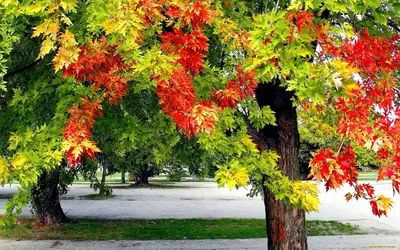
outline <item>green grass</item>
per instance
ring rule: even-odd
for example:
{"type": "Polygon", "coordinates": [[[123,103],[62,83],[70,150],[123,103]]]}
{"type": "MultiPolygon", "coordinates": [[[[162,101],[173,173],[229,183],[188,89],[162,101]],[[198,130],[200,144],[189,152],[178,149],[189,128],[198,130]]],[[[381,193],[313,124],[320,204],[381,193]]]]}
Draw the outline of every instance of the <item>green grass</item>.
{"type": "Polygon", "coordinates": [[[108,194],[109,195],[103,194],[90,194],[82,196],[81,195],[82,198],[92,200],[101,200],[113,198],[116,195],[108,194]]]}
{"type": "MultiPolygon", "coordinates": [[[[148,220],[124,220],[120,221],[108,220],[93,220],[81,219],[75,220],[71,223],[59,226],[41,227],[35,227],[30,219],[22,221],[17,225],[10,229],[0,230],[0,239],[53,239],[76,240],[108,240],[112,239],[129,240],[158,240],[167,239],[171,240],[192,239],[222,239],[245,238],[260,238],[265,237],[265,220],[261,219],[170,219],[148,220]]],[[[308,236],[321,235],[336,235],[363,234],[358,228],[350,225],[334,221],[306,221],[308,236]]]]}
{"type": "MultiPolygon", "coordinates": [[[[216,180],[211,180],[207,179],[203,180],[199,179],[195,180],[191,179],[183,179],[180,181],[178,182],[216,182],[216,180]]],[[[167,179],[149,179],[149,182],[161,182],[174,183],[174,182],[167,179]]]]}
{"type": "Polygon", "coordinates": [[[160,184],[154,183],[151,183],[147,184],[137,184],[123,185],[117,186],[119,185],[113,186],[110,187],[113,189],[139,189],[143,188],[158,189],[167,189],[174,188],[172,189],[179,188],[196,188],[194,187],[190,187],[173,185],[164,183],[160,184]]]}
{"type": "MultiPolygon", "coordinates": [[[[158,182],[167,183],[174,183],[174,182],[167,179],[149,179],[149,182],[152,183],[160,183],[158,182]]],[[[205,180],[197,179],[199,180],[186,179],[182,179],[182,180],[178,182],[217,182],[214,180],[205,180]]],[[[122,184],[120,180],[112,179],[108,180],[107,178],[106,180],[106,184],[122,184]]],[[[78,179],[80,180],[74,180],[73,184],[90,184],[90,181],[86,181],[82,179],[78,179]]],[[[126,181],[126,184],[134,184],[134,181],[126,181]]]]}
{"type": "Polygon", "coordinates": [[[377,176],[377,172],[373,171],[368,172],[364,171],[366,172],[359,171],[358,173],[359,177],[358,175],[358,180],[363,181],[376,181],[377,176]]]}

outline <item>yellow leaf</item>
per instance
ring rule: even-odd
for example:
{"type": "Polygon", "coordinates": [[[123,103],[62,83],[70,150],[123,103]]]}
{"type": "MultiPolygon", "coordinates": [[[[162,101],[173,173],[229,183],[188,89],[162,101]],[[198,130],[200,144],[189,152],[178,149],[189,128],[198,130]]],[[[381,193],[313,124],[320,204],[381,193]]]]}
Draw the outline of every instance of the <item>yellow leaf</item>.
{"type": "Polygon", "coordinates": [[[41,34],[46,32],[50,21],[49,19],[45,19],[45,21],[41,24],[37,26],[34,29],[34,33],[33,31],[32,37],[37,37],[41,34]]]}
{"type": "Polygon", "coordinates": [[[61,20],[63,23],[68,25],[69,26],[73,25],[72,21],[65,15],[62,13],[61,14],[61,20]]]}
{"type": "Polygon", "coordinates": [[[47,12],[49,13],[53,13],[58,10],[59,7],[58,6],[55,2],[52,1],[52,3],[51,1],[47,8],[47,12]]]}
{"type": "Polygon", "coordinates": [[[9,168],[7,160],[5,157],[0,156],[0,183],[4,183],[7,179],[7,177],[9,174],[9,168]]]}
{"type": "Polygon", "coordinates": [[[71,11],[75,11],[76,4],[76,0],[63,0],[60,2],[60,6],[67,12],[71,11]]]}
{"type": "Polygon", "coordinates": [[[293,189],[293,193],[289,197],[290,202],[296,206],[301,208],[305,210],[307,212],[314,211],[318,211],[318,208],[320,204],[320,202],[318,198],[319,191],[317,187],[314,183],[310,182],[295,181],[294,184],[293,189]]]}
{"type": "Polygon", "coordinates": [[[56,151],[52,153],[51,156],[56,162],[61,162],[63,158],[63,152],[61,151],[56,151]]]}
{"type": "Polygon", "coordinates": [[[60,37],[60,40],[62,47],[73,47],[77,45],[74,34],[72,33],[67,29],[60,37]]]}
{"type": "Polygon", "coordinates": [[[46,55],[54,48],[54,45],[55,41],[51,39],[49,38],[51,37],[46,37],[46,38],[43,42],[37,59],[43,58],[46,55]]]}
{"type": "Polygon", "coordinates": [[[49,26],[47,31],[52,38],[54,39],[58,36],[57,35],[59,28],[59,24],[57,23],[51,23],[49,26]]]}
{"type": "Polygon", "coordinates": [[[392,207],[393,201],[389,198],[384,197],[386,196],[380,195],[376,199],[378,210],[384,211],[386,215],[387,214],[390,207],[392,207]]]}
{"type": "Polygon", "coordinates": [[[246,136],[246,138],[242,139],[241,140],[241,141],[250,151],[254,153],[258,153],[259,152],[255,144],[249,137],[250,136],[246,136]]]}
{"type": "Polygon", "coordinates": [[[13,0],[3,0],[2,3],[6,8],[12,1],[13,0]]]}
{"type": "Polygon", "coordinates": [[[18,167],[23,165],[27,162],[27,158],[24,156],[20,154],[15,154],[17,155],[14,155],[11,161],[11,165],[14,167],[18,167]]]}
{"type": "Polygon", "coordinates": [[[83,150],[81,146],[80,145],[76,145],[72,152],[72,153],[76,159],[77,158],[81,155],[81,153],[83,150]]]}
{"type": "Polygon", "coordinates": [[[77,45],[77,43],[73,34],[67,30],[64,34],[60,36],[61,47],[58,51],[56,55],[53,59],[54,67],[55,67],[55,71],[57,71],[63,68],[67,68],[70,64],[74,62],[78,59],[80,50],[76,45],[77,45]]]}
{"type": "Polygon", "coordinates": [[[101,152],[99,148],[97,147],[95,143],[86,139],[81,143],[81,144],[83,148],[92,150],[94,152],[101,152]]]}
{"type": "Polygon", "coordinates": [[[248,182],[248,172],[246,168],[241,168],[234,172],[233,174],[233,178],[235,181],[236,186],[246,186],[248,182]]]}
{"type": "Polygon", "coordinates": [[[54,39],[56,38],[58,30],[59,30],[59,25],[57,22],[53,22],[52,19],[45,19],[43,23],[35,27],[33,32],[32,37],[37,37],[42,34],[43,34],[43,36],[51,35],[54,39]]]}
{"type": "Polygon", "coordinates": [[[66,140],[62,142],[62,147],[61,151],[64,152],[69,151],[73,145],[72,145],[70,141],[66,140]]]}

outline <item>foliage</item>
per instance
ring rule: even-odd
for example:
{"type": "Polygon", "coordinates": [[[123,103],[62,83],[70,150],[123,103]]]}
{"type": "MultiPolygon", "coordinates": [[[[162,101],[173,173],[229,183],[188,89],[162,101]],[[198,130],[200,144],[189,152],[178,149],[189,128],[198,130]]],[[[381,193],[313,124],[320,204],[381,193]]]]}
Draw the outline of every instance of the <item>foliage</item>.
{"type": "MultiPolygon", "coordinates": [[[[51,52],[55,71],[61,70],[63,74],[79,82],[74,88],[87,85],[91,91],[69,110],[70,116],[64,131],[64,152],[72,169],[81,162],[81,156],[91,157],[100,150],[91,138],[95,120],[104,113],[104,101],[118,106],[121,99],[126,96],[130,84],[136,92],[156,93],[162,112],[170,117],[187,137],[197,137],[200,148],[213,154],[212,162],[219,167],[217,177],[221,185],[227,184],[230,188],[247,185],[249,176],[260,182],[265,176],[264,185],[275,194],[276,198],[308,211],[317,210],[316,187],[311,184],[303,184],[290,180],[279,171],[276,162],[279,157],[275,152],[264,150],[257,139],[248,132],[275,123],[274,112],[268,108],[260,109],[255,99],[255,89],[262,82],[277,83],[296,94],[293,104],[301,106],[300,112],[309,112],[316,121],[323,120],[327,125],[325,129],[338,134],[339,139],[335,145],[322,149],[313,156],[311,174],[318,183],[324,181],[327,189],[335,189],[346,183],[354,187],[354,193],[348,194],[347,198],[363,198],[368,199],[375,215],[385,215],[393,203],[387,198],[375,193],[373,188],[357,182],[356,157],[352,142],[376,152],[380,166],[378,179],[391,178],[394,192],[400,193],[399,121],[398,88],[400,59],[398,30],[399,24],[399,6],[396,0],[373,1],[327,0],[264,1],[212,0],[190,0],[116,1],[94,0],[84,3],[73,0],[63,1],[25,1],[9,0],[2,4],[6,12],[16,16],[33,16],[40,20],[33,30],[33,37],[41,37],[43,42],[39,55],[39,59],[51,52]],[[216,58],[213,52],[223,56],[216,58]]],[[[143,138],[137,134],[130,134],[128,139],[143,138]]],[[[126,112],[128,117],[134,116],[134,112],[126,112]]]]}
{"type": "Polygon", "coordinates": [[[175,181],[173,182],[181,181],[183,177],[187,175],[187,173],[183,167],[179,165],[168,166],[167,164],[164,171],[167,173],[167,179],[170,181],[175,181]]]}
{"type": "MultiPolygon", "coordinates": [[[[47,58],[34,62],[40,45],[37,40],[32,40],[29,33],[23,33],[23,29],[18,32],[18,43],[14,44],[12,54],[6,65],[10,72],[6,74],[7,86],[7,92],[1,93],[0,104],[0,160],[1,185],[17,181],[21,186],[18,193],[7,203],[5,215],[2,219],[2,223],[8,224],[14,222],[16,213],[20,213],[22,208],[29,203],[31,190],[36,184],[39,176],[45,171],[49,171],[58,168],[62,170],[61,182],[59,186],[62,195],[66,191],[67,185],[71,183],[73,179],[74,171],[66,168],[62,163],[63,156],[62,147],[63,136],[61,132],[65,124],[67,117],[66,111],[72,104],[78,100],[77,95],[86,95],[90,90],[83,86],[76,89],[74,83],[58,76],[52,71],[47,69],[51,61],[47,58]]],[[[24,27],[24,21],[18,28],[24,27]]]]}

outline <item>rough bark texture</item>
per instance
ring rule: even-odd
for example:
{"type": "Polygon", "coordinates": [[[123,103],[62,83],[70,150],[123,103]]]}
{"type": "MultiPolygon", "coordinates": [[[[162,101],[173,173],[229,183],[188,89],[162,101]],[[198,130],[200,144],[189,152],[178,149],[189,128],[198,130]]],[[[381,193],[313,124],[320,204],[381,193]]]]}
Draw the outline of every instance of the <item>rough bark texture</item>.
{"type": "MultiPolygon", "coordinates": [[[[278,82],[273,83],[263,84],[256,89],[256,98],[261,108],[268,105],[276,112],[276,122],[278,126],[267,126],[258,132],[266,150],[276,150],[280,157],[278,161],[278,165],[283,174],[293,180],[299,178],[298,151],[299,153],[299,138],[296,109],[293,105],[291,99],[295,95],[291,92],[287,92],[284,88],[280,87],[278,82]]],[[[264,187],[264,200],[266,216],[266,222],[268,242],[268,249],[273,250],[281,250],[285,249],[296,250],[302,250],[307,249],[307,243],[305,223],[305,212],[301,210],[285,205],[283,201],[277,201],[271,191],[264,187]]],[[[264,180],[269,177],[263,176],[264,180]]]]}
{"type": "Polygon", "coordinates": [[[39,225],[56,225],[64,223],[69,222],[69,220],[63,211],[60,204],[59,195],[59,183],[60,171],[56,169],[49,172],[43,172],[39,178],[37,185],[32,189],[32,202],[33,208],[36,218],[36,223],[39,225]]]}

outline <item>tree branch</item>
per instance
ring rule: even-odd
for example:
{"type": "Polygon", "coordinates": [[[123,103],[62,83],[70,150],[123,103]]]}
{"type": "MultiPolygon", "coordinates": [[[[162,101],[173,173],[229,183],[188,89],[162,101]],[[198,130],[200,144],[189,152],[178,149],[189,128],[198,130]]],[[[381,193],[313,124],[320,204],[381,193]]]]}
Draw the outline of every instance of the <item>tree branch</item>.
{"type": "Polygon", "coordinates": [[[11,72],[8,72],[8,73],[4,75],[3,79],[6,80],[6,79],[23,72],[32,68],[41,62],[42,59],[38,59],[40,60],[36,60],[29,64],[23,67],[11,72]]]}

